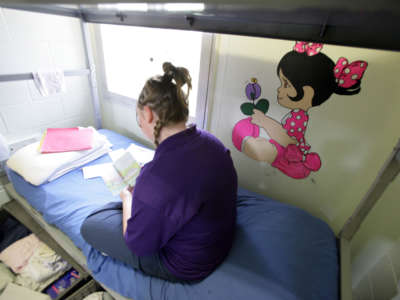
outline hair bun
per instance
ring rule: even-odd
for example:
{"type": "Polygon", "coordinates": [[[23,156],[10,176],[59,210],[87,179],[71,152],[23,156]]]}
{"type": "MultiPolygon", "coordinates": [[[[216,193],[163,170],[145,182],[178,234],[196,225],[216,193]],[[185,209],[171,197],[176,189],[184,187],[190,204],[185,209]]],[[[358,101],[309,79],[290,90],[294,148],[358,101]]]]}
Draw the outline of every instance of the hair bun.
{"type": "Polygon", "coordinates": [[[176,75],[177,71],[176,68],[169,62],[164,62],[162,67],[164,72],[164,74],[162,77],[162,82],[169,84],[174,78],[176,82],[177,73],[176,75]]]}
{"type": "Polygon", "coordinates": [[[189,91],[192,87],[191,82],[191,77],[188,70],[186,68],[182,67],[175,67],[172,63],[168,62],[164,62],[162,66],[165,73],[164,73],[163,77],[163,81],[167,81],[170,82],[173,78],[178,89],[178,90],[182,89],[180,88],[186,84],[187,84],[188,88],[188,90],[184,99],[186,100],[188,96],[189,92],[189,91]]]}
{"type": "Polygon", "coordinates": [[[162,66],[164,72],[166,73],[170,73],[175,74],[176,72],[176,67],[171,64],[170,62],[164,62],[162,66]]]}

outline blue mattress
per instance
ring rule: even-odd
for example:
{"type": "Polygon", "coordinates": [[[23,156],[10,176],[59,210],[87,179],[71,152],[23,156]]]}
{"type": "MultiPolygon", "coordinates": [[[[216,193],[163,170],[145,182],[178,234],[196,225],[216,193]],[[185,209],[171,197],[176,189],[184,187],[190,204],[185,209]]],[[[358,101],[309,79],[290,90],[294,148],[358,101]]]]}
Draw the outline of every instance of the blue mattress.
{"type": "MultiPolygon", "coordinates": [[[[249,299],[253,300],[282,299],[310,299],[338,300],[338,284],[339,280],[338,255],[335,236],[327,224],[302,210],[273,200],[239,188],[237,203],[238,212],[236,238],[232,249],[226,260],[211,275],[201,282],[193,284],[171,283],[144,275],[118,261],[102,255],[85,242],[80,234],[80,227],[85,218],[92,211],[110,201],[117,201],[119,197],[113,197],[100,178],[85,180],[79,168],[52,182],[37,187],[30,184],[13,171],[8,170],[9,177],[17,192],[25,198],[35,208],[42,213],[47,222],[56,226],[69,236],[76,246],[82,250],[95,279],[124,296],[137,300],[154,299],[195,300],[216,299],[249,299]]],[[[109,130],[101,130],[101,133],[107,136],[113,145],[113,150],[128,146],[133,141],[109,130]]],[[[109,156],[105,155],[89,164],[110,162],[109,156]]]]}

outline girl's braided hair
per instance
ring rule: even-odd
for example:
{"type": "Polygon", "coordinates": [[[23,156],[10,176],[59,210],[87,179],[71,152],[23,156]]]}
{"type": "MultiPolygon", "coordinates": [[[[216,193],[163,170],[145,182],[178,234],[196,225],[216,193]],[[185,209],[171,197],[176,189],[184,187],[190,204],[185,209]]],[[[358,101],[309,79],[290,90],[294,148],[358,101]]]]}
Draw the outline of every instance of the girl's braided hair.
{"type": "Polygon", "coordinates": [[[164,74],[155,76],[147,80],[140,94],[137,105],[141,110],[146,105],[148,106],[157,114],[158,118],[154,128],[154,141],[157,147],[159,144],[159,138],[162,127],[172,124],[187,121],[189,112],[188,105],[188,100],[189,92],[192,87],[191,82],[191,77],[188,70],[182,67],[176,67],[166,61],[163,65],[164,74]],[[183,92],[182,87],[187,83],[187,93],[183,92]]]}

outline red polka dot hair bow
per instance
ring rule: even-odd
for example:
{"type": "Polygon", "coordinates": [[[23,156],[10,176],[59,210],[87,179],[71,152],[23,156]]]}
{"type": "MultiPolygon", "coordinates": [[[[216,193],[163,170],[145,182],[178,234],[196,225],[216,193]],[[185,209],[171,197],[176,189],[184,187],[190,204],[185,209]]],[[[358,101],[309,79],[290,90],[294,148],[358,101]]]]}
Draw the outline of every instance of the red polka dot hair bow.
{"type": "Polygon", "coordinates": [[[321,43],[311,43],[302,41],[298,41],[295,45],[293,50],[299,53],[303,53],[306,52],[308,56],[313,56],[319,53],[321,50],[323,46],[323,44],[321,43]]]}
{"type": "Polygon", "coordinates": [[[337,62],[336,66],[334,68],[334,75],[339,86],[344,88],[348,88],[356,84],[358,79],[360,81],[368,65],[368,63],[364,61],[355,61],[349,64],[348,60],[342,56],[337,62]]]}

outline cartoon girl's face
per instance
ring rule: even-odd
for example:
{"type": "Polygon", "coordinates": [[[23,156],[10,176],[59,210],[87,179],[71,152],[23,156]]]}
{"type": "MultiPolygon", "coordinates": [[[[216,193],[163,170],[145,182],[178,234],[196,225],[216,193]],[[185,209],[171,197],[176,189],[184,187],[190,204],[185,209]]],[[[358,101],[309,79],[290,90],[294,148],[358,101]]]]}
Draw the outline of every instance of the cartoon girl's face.
{"type": "Polygon", "coordinates": [[[293,101],[288,97],[296,97],[297,93],[296,89],[294,87],[289,80],[284,75],[281,68],[280,68],[279,73],[279,77],[281,84],[277,91],[277,99],[279,104],[290,109],[295,109],[299,105],[298,101],[293,101]]]}
{"type": "Polygon", "coordinates": [[[312,99],[314,95],[314,90],[309,86],[303,87],[304,97],[298,101],[294,101],[289,97],[293,98],[297,96],[297,92],[295,88],[287,77],[283,73],[281,68],[279,71],[279,77],[281,84],[277,91],[277,100],[280,105],[290,109],[295,109],[299,108],[307,111],[312,105],[312,99]]]}

